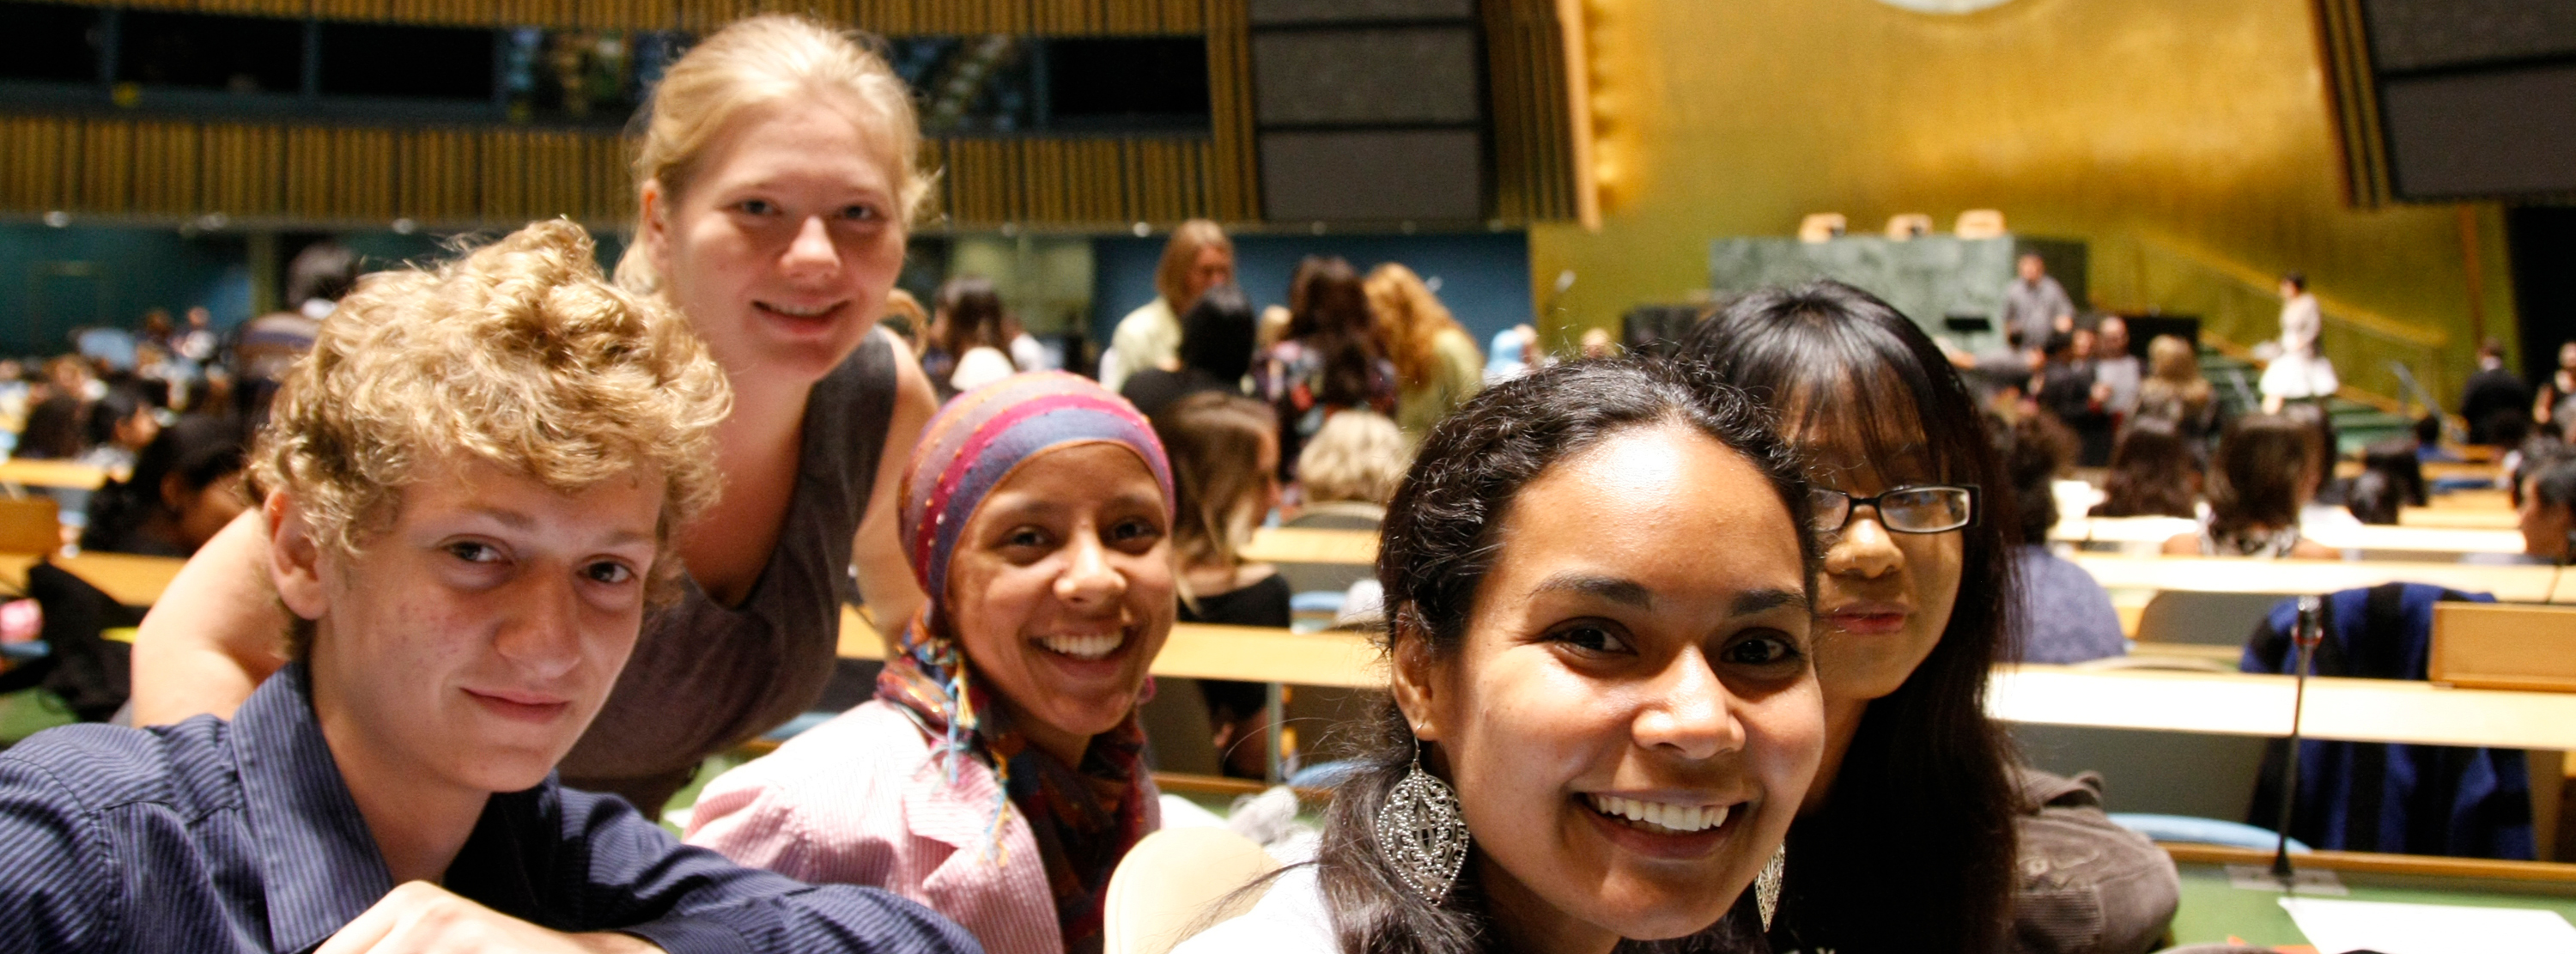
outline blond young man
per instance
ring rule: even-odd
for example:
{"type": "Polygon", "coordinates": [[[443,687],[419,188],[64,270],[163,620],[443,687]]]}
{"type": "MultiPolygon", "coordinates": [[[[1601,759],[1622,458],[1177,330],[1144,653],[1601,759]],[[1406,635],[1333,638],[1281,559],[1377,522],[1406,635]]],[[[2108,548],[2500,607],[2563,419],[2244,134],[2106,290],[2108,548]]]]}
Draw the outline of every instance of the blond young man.
{"type": "Polygon", "coordinates": [[[632,648],[653,596],[676,578],[672,534],[716,495],[711,432],[731,400],[721,372],[676,316],[601,281],[588,237],[568,221],[536,224],[443,268],[371,276],[322,323],[313,353],[292,371],[252,459],[271,541],[266,571],[294,622],[284,648],[289,662],[226,722],[209,715],[147,729],[83,725],[41,733],[0,756],[0,949],[39,951],[653,951],[974,950],[972,939],[924,909],[880,892],[807,886],[681,845],[620,799],[560,789],[550,773],[600,708],[632,648]]]}

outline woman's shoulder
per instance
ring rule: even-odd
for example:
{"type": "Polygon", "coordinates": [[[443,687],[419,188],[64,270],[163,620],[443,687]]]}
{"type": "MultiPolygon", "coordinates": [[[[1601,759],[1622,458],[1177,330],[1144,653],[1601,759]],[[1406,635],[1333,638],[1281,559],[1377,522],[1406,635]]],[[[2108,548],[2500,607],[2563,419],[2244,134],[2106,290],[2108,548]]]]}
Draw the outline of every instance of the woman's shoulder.
{"type": "Polygon", "coordinates": [[[703,837],[722,839],[742,837],[722,834],[729,830],[771,833],[858,830],[900,822],[901,779],[908,778],[930,756],[930,743],[916,724],[886,703],[871,700],[796,736],[771,753],[723,773],[704,787],[692,812],[687,840],[701,844],[703,837]]]}
{"type": "Polygon", "coordinates": [[[1288,870],[1273,880],[1259,901],[1245,914],[1220,923],[1182,942],[1172,954],[1337,954],[1338,947],[1314,867],[1309,865],[1288,870]]]}

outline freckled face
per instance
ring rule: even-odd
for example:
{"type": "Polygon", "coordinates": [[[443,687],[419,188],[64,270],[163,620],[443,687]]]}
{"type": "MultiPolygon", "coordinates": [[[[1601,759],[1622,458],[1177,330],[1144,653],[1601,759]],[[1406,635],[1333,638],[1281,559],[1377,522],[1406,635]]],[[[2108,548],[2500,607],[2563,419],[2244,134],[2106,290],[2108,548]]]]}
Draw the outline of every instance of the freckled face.
{"type": "Polygon", "coordinates": [[[1521,939],[1556,947],[1584,937],[1667,938],[1702,930],[1725,913],[1784,836],[1822,754],[1822,704],[1807,654],[1810,620],[1800,555],[1788,510],[1758,471],[1737,453],[1685,426],[1655,425],[1629,430],[1551,466],[1519,493],[1499,527],[1500,554],[1481,585],[1463,645],[1448,659],[1399,659],[1400,692],[1436,769],[1444,769],[1458,792],[1493,906],[1521,939]]]}
{"type": "Polygon", "coordinates": [[[317,564],[329,596],[311,656],[317,714],[327,727],[348,726],[360,746],[427,782],[490,792],[522,790],[541,782],[596,716],[638,637],[645,601],[645,581],[656,555],[664,482],[653,472],[569,495],[480,462],[447,468],[404,489],[397,522],[352,557],[324,551],[317,564]]]}
{"type": "Polygon", "coordinates": [[[1093,736],[1117,726],[1133,708],[1149,666],[1167,638],[1176,613],[1168,512],[1159,484],[1132,450],[1120,444],[1087,443],[1043,452],[1022,462],[973,513],[951,559],[947,592],[951,629],[979,676],[1004,699],[1022,733],[1071,764],[1093,736]]]}
{"type": "Polygon", "coordinates": [[[701,160],[701,168],[676,196],[652,182],[644,188],[645,241],[672,298],[717,359],[737,380],[762,374],[817,381],[861,342],[879,314],[901,265],[906,242],[897,193],[898,163],[873,112],[850,96],[823,94],[760,107],[740,115],[701,160]]]}

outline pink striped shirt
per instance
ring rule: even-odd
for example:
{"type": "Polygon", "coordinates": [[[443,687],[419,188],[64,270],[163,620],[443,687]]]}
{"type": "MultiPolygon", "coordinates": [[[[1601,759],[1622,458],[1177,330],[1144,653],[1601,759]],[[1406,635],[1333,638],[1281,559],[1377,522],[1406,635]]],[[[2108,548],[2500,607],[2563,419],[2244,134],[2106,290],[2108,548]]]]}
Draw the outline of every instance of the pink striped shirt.
{"type": "MultiPolygon", "coordinates": [[[[976,759],[956,759],[954,784],[920,727],[888,703],[870,701],[794,738],[773,753],[728,772],[707,784],[695,806],[686,839],[743,863],[811,882],[876,886],[924,904],[968,929],[991,954],[1063,954],[1054,903],[1028,822],[1016,807],[1000,801],[993,772],[976,759]],[[999,826],[993,824],[997,804],[1003,809],[999,826]]],[[[1146,829],[1159,829],[1159,808],[1148,785],[1146,829]]]]}

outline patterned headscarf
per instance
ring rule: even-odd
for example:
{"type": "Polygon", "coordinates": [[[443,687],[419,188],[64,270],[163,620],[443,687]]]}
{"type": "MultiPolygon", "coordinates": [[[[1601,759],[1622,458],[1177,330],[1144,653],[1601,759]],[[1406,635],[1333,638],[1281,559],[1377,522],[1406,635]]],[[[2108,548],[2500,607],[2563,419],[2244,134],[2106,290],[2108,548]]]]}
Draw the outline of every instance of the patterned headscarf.
{"type": "MultiPolygon", "coordinates": [[[[910,714],[940,745],[952,781],[958,757],[979,759],[995,769],[1002,798],[1018,805],[1029,822],[1051,887],[1067,952],[1099,951],[1105,886],[1117,862],[1142,835],[1150,778],[1142,767],[1143,735],[1133,712],[1117,727],[1094,738],[1079,766],[1067,766],[1035,747],[1009,726],[987,690],[972,679],[972,669],[950,631],[947,578],[955,546],[980,505],[1021,463],[1052,450],[1085,443],[1114,443],[1132,450],[1155,477],[1168,513],[1176,498],[1165,453],[1149,424],[1129,403],[1089,380],[1059,371],[1018,375],[962,394],[944,406],[926,427],[903,476],[899,530],[905,553],[930,604],[906,626],[878,681],[878,697],[910,714]]],[[[990,831],[997,832],[1005,806],[996,803],[990,831]]]]}

